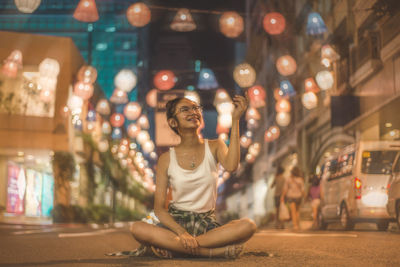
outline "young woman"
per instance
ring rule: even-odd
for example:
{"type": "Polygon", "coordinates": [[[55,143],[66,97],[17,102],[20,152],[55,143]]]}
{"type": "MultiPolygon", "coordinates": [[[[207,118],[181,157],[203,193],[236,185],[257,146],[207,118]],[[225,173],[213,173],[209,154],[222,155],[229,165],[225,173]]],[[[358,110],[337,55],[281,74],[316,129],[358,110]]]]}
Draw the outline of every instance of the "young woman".
{"type": "Polygon", "coordinates": [[[274,198],[276,214],[275,219],[275,227],[278,229],[283,229],[284,227],[284,222],[279,219],[279,213],[281,202],[281,197],[284,185],[285,184],[284,169],[282,166],[278,166],[273,183],[272,182],[271,188],[275,187],[274,198]]]}
{"type": "Polygon", "coordinates": [[[300,221],[299,211],[302,199],[304,196],[304,179],[301,172],[300,167],[294,166],[291,170],[291,174],[289,178],[285,182],[281,199],[281,203],[284,203],[285,199],[289,203],[290,207],[292,221],[294,230],[298,230],[300,229],[299,225],[300,221]]]}
{"type": "Polygon", "coordinates": [[[165,258],[171,258],[173,254],[179,254],[196,255],[204,257],[216,257],[237,258],[243,250],[243,243],[249,239],[256,230],[255,224],[249,219],[241,219],[232,221],[222,226],[217,223],[214,213],[217,195],[218,162],[228,171],[234,171],[238,166],[240,159],[239,130],[239,119],[246,110],[248,103],[247,99],[241,96],[235,96],[233,100],[234,108],[232,115],[232,125],[229,148],[220,140],[207,140],[199,137],[199,129],[202,119],[201,107],[191,100],[184,98],[178,98],[167,102],[167,118],[169,126],[180,136],[181,140],[179,144],[160,156],[157,167],[154,211],[161,223],[161,227],[141,222],[136,222],[131,226],[131,231],[135,239],[143,245],[150,247],[157,256],[165,258]],[[172,189],[172,200],[167,210],[165,206],[167,189],[170,185],[172,189]]]}

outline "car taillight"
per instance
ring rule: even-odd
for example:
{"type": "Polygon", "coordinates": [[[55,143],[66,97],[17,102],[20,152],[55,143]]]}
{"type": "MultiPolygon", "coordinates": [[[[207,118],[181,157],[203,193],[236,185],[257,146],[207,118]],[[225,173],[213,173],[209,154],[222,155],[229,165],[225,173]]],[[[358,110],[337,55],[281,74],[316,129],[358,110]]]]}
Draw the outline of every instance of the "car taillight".
{"type": "Polygon", "coordinates": [[[356,199],[361,199],[361,191],[362,183],[360,179],[359,178],[355,178],[354,180],[355,194],[356,199]]]}

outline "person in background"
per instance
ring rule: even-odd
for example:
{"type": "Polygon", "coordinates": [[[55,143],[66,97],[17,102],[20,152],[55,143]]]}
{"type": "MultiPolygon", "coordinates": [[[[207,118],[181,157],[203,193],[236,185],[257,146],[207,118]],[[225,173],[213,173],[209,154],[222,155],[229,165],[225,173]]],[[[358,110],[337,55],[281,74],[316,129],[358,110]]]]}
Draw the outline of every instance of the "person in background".
{"type": "Polygon", "coordinates": [[[285,178],[283,174],[284,173],[284,169],[282,166],[278,166],[276,172],[273,183],[272,182],[271,188],[275,188],[274,197],[275,207],[276,211],[275,222],[275,227],[278,229],[282,229],[284,228],[284,224],[279,218],[279,213],[281,201],[281,197],[283,189],[285,182],[285,178]]]}
{"type": "Polygon", "coordinates": [[[321,198],[320,189],[320,180],[318,176],[317,175],[313,175],[310,179],[310,181],[309,181],[311,185],[309,188],[307,196],[311,200],[312,212],[313,222],[312,229],[317,229],[318,227],[318,215],[320,203],[320,196],[321,198]]]}
{"type": "Polygon", "coordinates": [[[294,166],[291,170],[290,178],[286,179],[281,197],[281,204],[283,204],[285,200],[289,203],[292,221],[294,230],[299,230],[300,219],[299,212],[300,207],[302,199],[304,196],[304,179],[301,171],[298,166],[294,166]]]}

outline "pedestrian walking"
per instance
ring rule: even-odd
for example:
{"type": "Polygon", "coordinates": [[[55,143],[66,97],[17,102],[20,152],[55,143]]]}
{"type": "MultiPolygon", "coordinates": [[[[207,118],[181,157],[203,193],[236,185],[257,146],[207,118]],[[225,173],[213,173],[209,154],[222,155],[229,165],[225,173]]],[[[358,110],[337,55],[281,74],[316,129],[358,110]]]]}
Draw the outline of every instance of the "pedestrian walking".
{"type": "Polygon", "coordinates": [[[285,182],[281,199],[281,205],[286,200],[289,204],[291,215],[294,230],[299,230],[300,219],[299,212],[302,199],[304,196],[304,179],[301,171],[298,166],[294,166],[291,170],[290,176],[285,182]]]}
{"type": "Polygon", "coordinates": [[[310,185],[307,196],[311,201],[312,210],[312,214],[313,220],[312,229],[317,229],[318,227],[318,215],[320,203],[320,196],[321,198],[320,189],[320,180],[318,176],[316,175],[312,175],[309,182],[310,182],[311,187],[310,185]]]}
{"type": "Polygon", "coordinates": [[[284,183],[285,185],[284,169],[282,166],[278,166],[276,172],[273,183],[272,182],[271,188],[275,188],[274,197],[274,201],[276,213],[275,220],[275,227],[278,229],[283,229],[284,225],[283,221],[280,220],[279,215],[281,200],[281,196],[283,191],[284,183]]]}
{"type": "Polygon", "coordinates": [[[160,222],[160,225],[154,225],[143,222],[136,222],[131,226],[132,236],[144,246],[150,248],[158,257],[167,258],[182,254],[195,256],[237,258],[243,252],[243,244],[255,233],[256,225],[249,219],[243,219],[235,220],[221,226],[216,220],[214,210],[216,205],[218,170],[217,164],[221,164],[226,171],[233,171],[237,168],[240,161],[239,126],[239,119],[245,111],[248,105],[247,97],[235,96],[233,99],[234,109],[232,113],[232,127],[229,146],[228,148],[221,139],[209,140],[199,137],[199,128],[203,120],[201,106],[186,98],[177,98],[167,103],[167,120],[170,127],[179,135],[181,140],[179,144],[160,156],[157,167],[154,211],[160,222]],[[167,208],[165,208],[167,189],[170,184],[172,189],[172,200],[167,208]]]}

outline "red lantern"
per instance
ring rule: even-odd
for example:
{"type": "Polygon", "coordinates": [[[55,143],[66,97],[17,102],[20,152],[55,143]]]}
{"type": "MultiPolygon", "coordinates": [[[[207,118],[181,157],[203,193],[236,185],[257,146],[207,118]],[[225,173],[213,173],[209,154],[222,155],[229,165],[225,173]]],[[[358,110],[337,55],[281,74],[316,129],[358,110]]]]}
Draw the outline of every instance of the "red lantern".
{"type": "Polygon", "coordinates": [[[230,129],[222,126],[219,124],[217,124],[216,132],[218,135],[224,133],[229,133],[230,129]]]}
{"type": "Polygon", "coordinates": [[[2,73],[7,76],[13,78],[17,76],[18,70],[18,66],[15,62],[11,61],[8,61],[3,65],[2,69],[2,73]]]}
{"type": "Polygon", "coordinates": [[[277,101],[284,97],[284,94],[282,90],[278,87],[279,88],[275,88],[274,91],[274,97],[276,101],[277,99],[277,101]]]}
{"type": "Polygon", "coordinates": [[[81,67],[77,75],[79,81],[92,84],[94,83],[97,77],[97,71],[94,67],[87,65],[81,67]]]}
{"type": "Polygon", "coordinates": [[[250,104],[252,107],[259,108],[265,106],[265,103],[266,93],[263,87],[259,85],[257,85],[248,89],[248,94],[250,102],[250,104]]]}
{"type": "Polygon", "coordinates": [[[264,138],[265,142],[272,142],[274,140],[273,137],[272,133],[268,130],[267,130],[264,135],[264,138]]]}
{"type": "Polygon", "coordinates": [[[175,76],[173,72],[169,70],[162,70],[157,73],[154,78],[154,84],[158,89],[163,90],[168,90],[174,87],[175,83],[175,76]]]}
{"type": "Polygon", "coordinates": [[[275,108],[277,112],[290,112],[291,108],[290,102],[288,100],[284,99],[281,99],[277,101],[275,108]]]}
{"type": "Polygon", "coordinates": [[[136,27],[142,27],[146,25],[150,22],[151,17],[151,13],[149,8],[143,3],[142,2],[138,2],[136,3],[131,5],[127,10],[126,15],[128,20],[130,24],[136,27]]]}
{"type": "Polygon", "coordinates": [[[224,12],[220,18],[219,23],[220,29],[222,33],[226,36],[230,38],[234,38],[239,36],[243,31],[244,26],[243,25],[243,18],[236,12],[224,12]]]}
{"type": "Polygon", "coordinates": [[[272,12],[265,15],[263,22],[263,25],[266,32],[272,35],[274,35],[281,34],[284,30],[286,25],[285,20],[285,18],[280,13],[276,12],[272,12]]]}
{"type": "Polygon", "coordinates": [[[77,7],[74,12],[73,16],[76,20],[84,22],[93,22],[98,21],[99,17],[95,0],[82,0],[78,3],[77,7]]]}
{"type": "Polygon", "coordinates": [[[149,91],[146,96],[146,101],[149,106],[153,108],[155,108],[157,104],[157,89],[153,89],[149,91]]]}
{"type": "Polygon", "coordinates": [[[316,93],[319,92],[319,89],[314,79],[311,77],[312,78],[307,78],[305,81],[305,92],[312,92],[316,93]]]}
{"type": "Polygon", "coordinates": [[[278,71],[281,75],[286,76],[292,75],[296,71],[297,67],[296,61],[289,55],[284,55],[286,56],[282,56],[277,60],[276,65],[278,71]]]}
{"type": "Polygon", "coordinates": [[[141,107],[137,102],[130,102],[125,106],[124,111],[124,113],[125,117],[129,120],[135,120],[140,116],[142,108],[141,107]]]}
{"type": "Polygon", "coordinates": [[[74,89],[74,94],[80,97],[85,100],[89,99],[93,94],[94,88],[93,90],[93,85],[89,83],[85,83],[81,81],[79,81],[75,84],[74,89]]]}
{"type": "Polygon", "coordinates": [[[124,124],[125,120],[123,115],[119,113],[116,113],[112,114],[110,118],[110,122],[113,127],[120,127],[124,124]]]}
{"type": "Polygon", "coordinates": [[[136,138],[139,133],[141,130],[141,129],[137,124],[133,123],[129,124],[129,125],[127,129],[128,136],[132,138],[136,138]]]}

